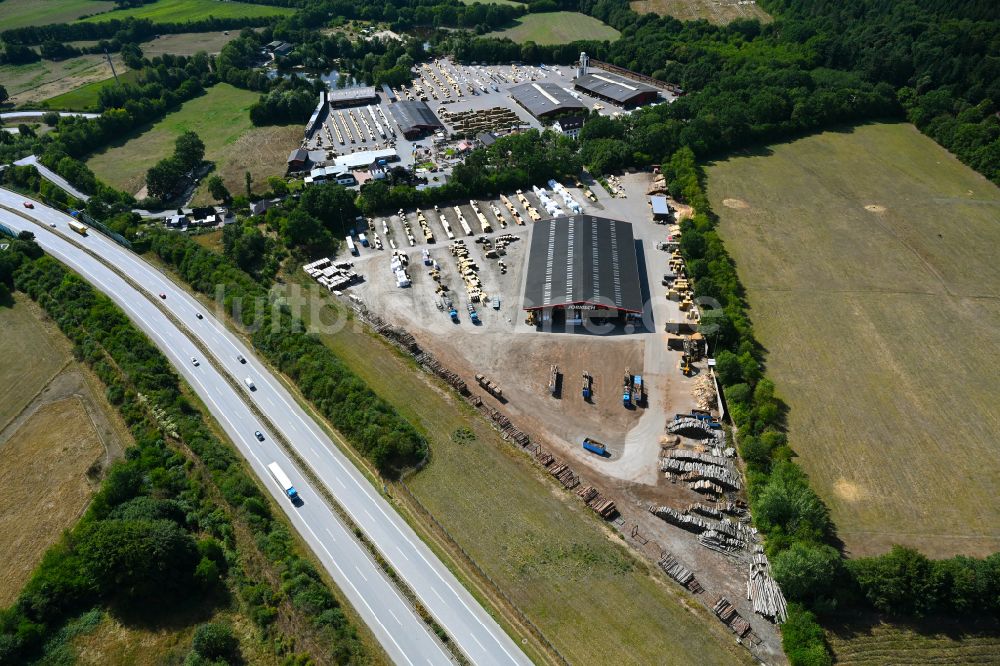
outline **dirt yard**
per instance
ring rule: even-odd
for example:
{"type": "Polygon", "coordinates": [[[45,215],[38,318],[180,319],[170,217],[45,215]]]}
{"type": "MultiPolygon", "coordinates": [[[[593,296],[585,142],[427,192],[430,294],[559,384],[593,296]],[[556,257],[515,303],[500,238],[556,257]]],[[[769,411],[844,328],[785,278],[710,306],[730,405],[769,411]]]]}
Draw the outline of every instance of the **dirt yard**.
{"type": "Polygon", "coordinates": [[[689,21],[704,19],[716,25],[724,25],[736,19],[756,19],[763,23],[771,22],[771,18],[756,2],[741,0],[632,0],[629,4],[633,11],[642,14],[651,12],[663,16],[670,16],[682,21],[689,21]]]}

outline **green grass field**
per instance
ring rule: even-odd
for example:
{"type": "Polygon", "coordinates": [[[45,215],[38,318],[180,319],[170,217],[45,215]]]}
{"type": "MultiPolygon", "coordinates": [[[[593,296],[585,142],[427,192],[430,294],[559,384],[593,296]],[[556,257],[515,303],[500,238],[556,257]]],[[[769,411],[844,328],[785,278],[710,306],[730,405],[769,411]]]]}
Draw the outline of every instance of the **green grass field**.
{"type": "Polygon", "coordinates": [[[110,11],[115,7],[114,2],[99,0],[3,0],[0,4],[0,30],[7,30],[31,26],[70,22],[84,16],[110,11]]]}
{"type": "Polygon", "coordinates": [[[937,618],[933,623],[929,622],[912,626],[877,624],[870,626],[847,626],[828,631],[827,637],[834,654],[836,663],[841,666],[882,666],[886,664],[931,664],[965,666],[995,664],[1000,663],[1000,639],[994,629],[983,623],[971,628],[968,622],[950,622],[937,618]]]}
{"type": "Polygon", "coordinates": [[[151,127],[129,136],[88,160],[87,164],[105,182],[129,192],[137,192],[144,184],[145,172],[158,161],[172,154],[175,138],[188,129],[197,132],[206,146],[206,159],[214,162],[230,190],[239,193],[244,187],[244,172],[249,169],[256,184],[264,189],[267,175],[283,175],[288,152],[297,146],[302,132],[301,126],[255,128],[250,123],[248,109],[259,97],[257,93],[241,90],[226,84],[217,84],[201,96],[187,102],[151,127]]]}
{"type": "Polygon", "coordinates": [[[529,14],[515,21],[515,25],[504,30],[491,33],[487,37],[507,37],[516,42],[522,43],[532,41],[538,44],[560,44],[580,40],[616,40],[620,34],[617,30],[592,17],[580,13],[563,11],[538,14],[529,14]]]}
{"type": "Polygon", "coordinates": [[[771,17],[757,4],[739,4],[737,0],[633,0],[629,3],[632,10],[640,14],[651,13],[663,16],[670,16],[682,21],[689,21],[704,19],[716,25],[723,25],[737,19],[757,19],[763,23],[771,21],[771,17]]]}
{"type": "Polygon", "coordinates": [[[1000,262],[996,261],[1000,238],[1000,190],[908,124],[873,124],[842,131],[825,133],[713,164],[708,171],[709,197],[721,220],[720,230],[746,287],[760,341],[768,351],[767,370],[790,407],[789,440],[817,490],[829,504],[840,535],[852,556],[882,552],[895,542],[913,546],[934,557],[961,553],[983,555],[1000,550],[1000,462],[995,454],[1000,435],[1000,356],[1000,262]]]}
{"type": "Polygon", "coordinates": [[[132,17],[149,19],[156,22],[184,22],[202,20],[210,17],[221,18],[242,18],[268,16],[282,16],[294,13],[294,9],[235,2],[223,2],[219,0],[159,0],[156,2],[138,7],[113,11],[83,20],[93,22],[132,17]]]}
{"type": "MultiPolygon", "coordinates": [[[[114,77],[83,85],[76,89],[48,99],[43,101],[40,106],[44,108],[67,111],[95,111],[98,105],[100,90],[115,83],[114,77]]],[[[130,83],[138,80],[139,70],[130,70],[119,75],[118,80],[123,83],[130,83]]]]}
{"type": "Polygon", "coordinates": [[[542,631],[571,664],[706,664],[741,663],[746,653],[735,646],[723,627],[674,585],[653,577],[575,496],[561,488],[530,463],[527,457],[502,439],[475,411],[372,335],[350,324],[341,331],[320,336],[346,363],[430,439],[431,463],[407,481],[409,488],[510,598],[542,631]],[[456,442],[451,435],[462,426],[475,432],[475,441],[456,442]]]}

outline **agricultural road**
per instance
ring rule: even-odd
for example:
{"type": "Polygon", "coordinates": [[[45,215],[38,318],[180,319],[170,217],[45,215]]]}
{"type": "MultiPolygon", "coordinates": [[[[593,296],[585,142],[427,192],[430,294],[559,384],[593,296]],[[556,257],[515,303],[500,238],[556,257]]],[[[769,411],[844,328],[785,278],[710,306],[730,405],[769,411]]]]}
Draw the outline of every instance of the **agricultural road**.
{"type": "Polygon", "coordinates": [[[204,402],[368,626],[396,664],[447,664],[450,656],[324,500],[303,471],[275,441],[274,428],[359,527],[473,664],[531,664],[523,652],[429,549],[255,355],[211,313],[159,271],[95,230],[83,238],[68,229],[69,217],[36,201],[34,210],[24,209],[22,196],[0,188],[0,222],[16,230],[31,230],[42,247],[115,301],[171,361],[204,402]],[[305,502],[297,507],[290,504],[265,467],[274,460],[287,472],[305,502]],[[254,379],[256,391],[242,389],[246,377],[254,379]],[[265,441],[257,442],[253,431],[265,433],[265,441]],[[247,364],[236,360],[242,354],[247,364]]]}

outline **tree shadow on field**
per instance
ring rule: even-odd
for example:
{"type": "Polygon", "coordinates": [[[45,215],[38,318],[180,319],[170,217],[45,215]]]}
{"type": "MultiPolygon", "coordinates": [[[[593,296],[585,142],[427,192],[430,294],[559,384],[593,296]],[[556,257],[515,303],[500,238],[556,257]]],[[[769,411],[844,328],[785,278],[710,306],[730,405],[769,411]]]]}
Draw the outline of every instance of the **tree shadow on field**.
{"type": "Polygon", "coordinates": [[[191,595],[178,599],[155,599],[149,598],[138,601],[113,600],[107,604],[108,612],[123,625],[130,628],[151,631],[179,631],[211,620],[218,609],[230,606],[234,602],[228,589],[220,587],[217,591],[209,592],[193,589],[191,595]]]}
{"type": "MultiPolygon", "coordinates": [[[[921,637],[931,639],[947,639],[955,641],[973,638],[995,638],[1000,640],[1000,625],[987,619],[966,617],[959,619],[946,616],[936,616],[917,619],[890,618],[873,612],[865,613],[852,609],[850,615],[833,614],[823,619],[823,628],[838,639],[846,641],[861,639],[878,639],[875,629],[884,626],[890,626],[896,630],[913,632],[921,637]]],[[[894,637],[893,642],[908,638],[913,641],[913,637],[894,637]]]]}

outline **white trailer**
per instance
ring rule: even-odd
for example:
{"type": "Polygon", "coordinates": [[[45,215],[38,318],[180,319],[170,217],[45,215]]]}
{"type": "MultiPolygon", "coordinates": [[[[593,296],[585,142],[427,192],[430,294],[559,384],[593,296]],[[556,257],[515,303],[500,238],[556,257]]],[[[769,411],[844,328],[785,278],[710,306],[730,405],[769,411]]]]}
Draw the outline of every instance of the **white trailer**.
{"type": "Polygon", "coordinates": [[[271,462],[267,467],[272,476],[282,489],[288,499],[294,503],[299,499],[298,493],[288,477],[276,462],[271,462]]]}

